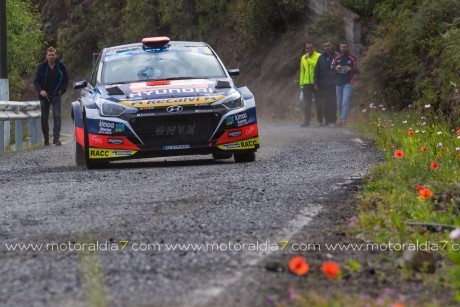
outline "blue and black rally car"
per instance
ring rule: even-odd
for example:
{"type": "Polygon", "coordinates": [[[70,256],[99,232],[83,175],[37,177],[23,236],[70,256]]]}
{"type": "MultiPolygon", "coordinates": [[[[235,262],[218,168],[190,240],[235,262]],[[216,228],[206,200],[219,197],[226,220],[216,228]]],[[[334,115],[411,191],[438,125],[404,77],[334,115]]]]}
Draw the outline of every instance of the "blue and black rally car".
{"type": "Polygon", "coordinates": [[[114,160],[180,155],[201,154],[212,154],[214,159],[224,159],[234,157],[235,162],[251,162],[255,160],[255,153],[259,146],[258,129],[254,96],[247,87],[236,87],[231,78],[240,74],[238,69],[227,70],[217,55],[208,44],[202,42],[170,41],[168,37],[153,37],[144,39],[139,43],[105,48],[98,56],[91,75],[88,80],[75,83],[73,88],[81,90],[81,99],[72,103],[72,116],[75,127],[75,164],[90,168],[103,166],[114,160]]]}

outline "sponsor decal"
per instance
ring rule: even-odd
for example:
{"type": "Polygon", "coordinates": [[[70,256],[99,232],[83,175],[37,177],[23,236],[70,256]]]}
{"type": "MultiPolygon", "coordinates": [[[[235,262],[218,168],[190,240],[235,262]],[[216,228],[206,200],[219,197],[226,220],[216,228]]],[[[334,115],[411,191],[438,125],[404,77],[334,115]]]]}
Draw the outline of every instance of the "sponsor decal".
{"type": "Polygon", "coordinates": [[[176,135],[194,135],[195,131],[196,125],[179,125],[175,126],[158,126],[155,131],[155,134],[159,136],[162,135],[171,135],[169,136],[176,135]]]}
{"type": "Polygon", "coordinates": [[[98,133],[101,134],[113,134],[113,132],[115,127],[115,123],[101,120],[99,122],[98,129],[99,127],[98,133]]]}
{"type": "Polygon", "coordinates": [[[124,140],[123,139],[115,138],[108,138],[107,141],[109,144],[120,145],[118,144],[123,144],[124,142],[124,140]]]}
{"type": "Polygon", "coordinates": [[[121,101],[120,104],[136,108],[143,110],[153,109],[157,107],[179,106],[192,105],[198,106],[198,105],[202,106],[206,106],[221,99],[225,97],[225,95],[219,95],[215,96],[207,96],[195,97],[173,98],[160,99],[144,100],[139,100],[121,101]]]}
{"type": "Polygon", "coordinates": [[[230,149],[234,150],[236,149],[238,150],[255,149],[256,147],[259,143],[259,139],[256,137],[257,138],[253,138],[227,144],[220,145],[217,147],[224,150],[228,150],[230,149]]]}
{"type": "Polygon", "coordinates": [[[148,112],[150,113],[137,113],[136,116],[138,117],[142,117],[153,116],[156,114],[152,112],[148,112]]]}
{"type": "Polygon", "coordinates": [[[166,146],[162,146],[163,150],[174,150],[185,149],[189,149],[190,147],[190,145],[170,145],[166,146]]]}
{"type": "Polygon", "coordinates": [[[95,144],[102,144],[103,142],[101,138],[102,137],[96,136],[98,135],[93,135],[91,138],[92,143],[95,144]]]}
{"type": "Polygon", "coordinates": [[[232,116],[228,116],[226,119],[226,125],[229,126],[230,126],[234,124],[234,117],[232,116]]]}
{"type": "Polygon", "coordinates": [[[125,130],[125,125],[122,123],[116,123],[115,126],[115,132],[117,133],[124,132],[125,130]]]}
{"type": "Polygon", "coordinates": [[[234,115],[234,118],[236,122],[237,126],[240,126],[248,124],[248,115],[245,111],[244,113],[239,113],[234,115]]]}
{"type": "Polygon", "coordinates": [[[237,131],[232,131],[228,132],[228,137],[237,137],[241,136],[242,132],[241,130],[235,130],[237,131]]]}
{"type": "Polygon", "coordinates": [[[93,148],[89,148],[89,158],[92,159],[100,159],[117,157],[130,156],[134,155],[137,151],[129,150],[119,150],[107,149],[93,148]]]}
{"type": "Polygon", "coordinates": [[[257,124],[253,124],[251,125],[243,126],[239,128],[233,128],[228,130],[218,139],[217,144],[218,145],[229,143],[232,143],[241,140],[256,137],[258,136],[258,128],[257,124]]]}
{"type": "Polygon", "coordinates": [[[167,107],[166,111],[170,113],[179,113],[183,111],[183,107],[181,106],[171,106],[167,107]]]}
{"type": "Polygon", "coordinates": [[[206,113],[213,112],[213,110],[211,109],[196,109],[195,112],[198,113],[206,113]]]}

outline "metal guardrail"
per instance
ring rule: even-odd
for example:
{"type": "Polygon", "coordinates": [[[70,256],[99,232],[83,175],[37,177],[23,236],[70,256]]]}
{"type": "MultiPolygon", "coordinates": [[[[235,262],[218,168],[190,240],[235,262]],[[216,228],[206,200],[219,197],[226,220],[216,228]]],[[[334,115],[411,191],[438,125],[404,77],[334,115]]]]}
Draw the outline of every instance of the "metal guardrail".
{"type": "Polygon", "coordinates": [[[19,150],[22,149],[24,139],[28,141],[30,140],[30,144],[33,145],[37,144],[42,137],[41,133],[40,122],[41,113],[39,101],[18,102],[16,101],[0,101],[0,153],[3,153],[7,149],[19,150]],[[11,135],[10,127],[12,120],[14,123],[14,144],[10,145],[11,135]],[[25,125],[28,129],[24,135],[24,129],[25,125]]]}

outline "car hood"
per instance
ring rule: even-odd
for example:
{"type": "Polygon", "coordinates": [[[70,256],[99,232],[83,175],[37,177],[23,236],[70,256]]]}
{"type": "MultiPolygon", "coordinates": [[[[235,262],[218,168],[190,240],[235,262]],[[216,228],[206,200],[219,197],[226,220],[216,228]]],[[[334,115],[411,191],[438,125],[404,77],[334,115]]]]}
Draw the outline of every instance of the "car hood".
{"type": "Polygon", "coordinates": [[[233,81],[226,79],[219,80],[201,79],[188,79],[186,80],[174,80],[139,82],[124,84],[110,85],[103,87],[106,93],[102,93],[115,100],[122,101],[129,101],[148,100],[193,97],[205,97],[226,96],[233,86],[233,81]]]}

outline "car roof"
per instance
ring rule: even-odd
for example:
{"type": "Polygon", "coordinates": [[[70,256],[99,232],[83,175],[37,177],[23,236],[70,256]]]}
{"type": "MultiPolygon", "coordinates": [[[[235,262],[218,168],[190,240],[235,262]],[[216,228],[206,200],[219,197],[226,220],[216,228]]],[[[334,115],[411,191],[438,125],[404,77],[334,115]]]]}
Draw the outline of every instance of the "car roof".
{"type": "MultiPolygon", "coordinates": [[[[209,47],[208,43],[203,42],[185,41],[170,41],[167,45],[170,47],[209,47]]],[[[131,49],[135,49],[143,47],[143,43],[133,43],[131,44],[130,44],[114,46],[106,48],[107,51],[114,51],[121,50],[126,49],[124,50],[131,49]]]]}

